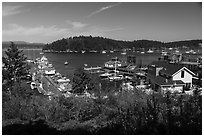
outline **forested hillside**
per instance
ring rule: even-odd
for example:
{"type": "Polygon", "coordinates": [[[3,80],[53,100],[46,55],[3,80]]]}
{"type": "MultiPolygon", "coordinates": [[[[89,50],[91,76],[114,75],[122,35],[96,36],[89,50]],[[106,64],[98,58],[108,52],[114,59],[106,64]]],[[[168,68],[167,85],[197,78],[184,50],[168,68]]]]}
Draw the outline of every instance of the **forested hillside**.
{"type": "MultiPolygon", "coordinates": [[[[30,43],[22,41],[12,41],[15,45],[16,44],[19,49],[42,49],[45,44],[43,43],[30,43]]],[[[11,45],[11,41],[4,41],[2,43],[2,49],[6,49],[11,45]]]]}
{"type": "Polygon", "coordinates": [[[155,48],[159,49],[163,47],[184,47],[182,46],[189,47],[197,47],[201,46],[202,40],[194,40],[180,41],[164,43],[164,42],[148,40],[142,40],[126,41],[116,40],[100,37],[84,36],[80,36],[78,37],[74,37],[64,38],[60,40],[55,41],[49,44],[46,44],[43,48],[44,50],[59,51],[68,51],[66,50],[80,51],[84,50],[86,51],[97,50],[95,51],[110,50],[114,50],[131,49],[136,48],[134,49],[141,48],[155,48]]]}

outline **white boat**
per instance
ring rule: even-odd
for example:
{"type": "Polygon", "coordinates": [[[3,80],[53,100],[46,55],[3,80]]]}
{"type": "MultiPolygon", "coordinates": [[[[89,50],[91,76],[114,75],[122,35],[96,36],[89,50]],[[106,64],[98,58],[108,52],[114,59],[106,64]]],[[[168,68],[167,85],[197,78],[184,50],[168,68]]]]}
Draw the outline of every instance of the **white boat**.
{"type": "Polygon", "coordinates": [[[141,52],[141,54],[144,54],[146,52],[141,52]]]}
{"type": "Polygon", "coordinates": [[[113,74],[106,72],[108,73],[105,73],[98,76],[105,78],[106,78],[113,75],[113,74]]]}
{"type": "Polygon", "coordinates": [[[110,53],[114,53],[115,52],[111,50],[110,53]]]}
{"type": "Polygon", "coordinates": [[[101,69],[103,67],[96,66],[96,67],[84,68],[84,70],[91,71],[89,70],[94,70],[101,69]]]}
{"type": "Polygon", "coordinates": [[[65,61],[64,65],[68,65],[69,64],[68,61],[65,61]]]}
{"type": "Polygon", "coordinates": [[[120,53],[123,55],[124,55],[128,54],[125,52],[120,53]]]}
{"type": "Polygon", "coordinates": [[[92,50],[88,52],[94,53],[98,53],[97,52],[96,50],[92,50]]]}
{"type": "Polygon", "coordinates": [[[107,53],[105,52],[107,51],[102,51],[103,54],[107,53]]]}
{"type": "Polygon", "coordinates": [[[150,49],[146,52],[149,53],[153,53],[154,51],[150,49]]]}
{"type": "Polygon", "coordinates": [[[80,52],[85,53],[85,51],[83,50],[80,52]]]}
{"type": "Polygon", "coordinates": [[[40,51],[40,55],[43,55],[45,53],[41,52],[40,51]]]}
{"type": "Polygon", "coordinates": [[[109,76],[108,79],[112,81],[113,80],[122,80],[124,78],[123,75],[116,75],[112,76],[109,76]]]}
{"type": "Polygon", "coordinates": [[[121,54],[124,55],[128,54],[126,53],[126,49],[124,49],[121,54]]]}
{"type": "Polygon", "coordinates": [[[52,64],[48,64],[49,69],[50,68],[53,67],[52,64]]]}
{"type": "Polygon", "coordinates": [[[56,71],[54,68],[46,68],[45,71],[45,75],[55,75],[56,71]]]}

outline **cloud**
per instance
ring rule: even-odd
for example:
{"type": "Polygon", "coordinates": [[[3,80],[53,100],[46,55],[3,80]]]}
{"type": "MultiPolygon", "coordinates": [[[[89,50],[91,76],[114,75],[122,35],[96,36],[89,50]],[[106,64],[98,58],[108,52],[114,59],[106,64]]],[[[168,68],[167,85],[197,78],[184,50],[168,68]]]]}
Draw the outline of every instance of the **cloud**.
{"type": "Polygon", "coordinates": [[[5,30],[2,31],[4,32],[2,32],[4,36],[13,36],[21,34],[19,35],[24,36],[31,36],[35,35],[48,36],[53,36],[62,34],[67,33],[65,32],[69,30],[64,28],[59,28],[55,26],[51,26],[45,27],[45,26],[29,27],[25,27],[15,24],[9,24],[9,29],[5,30]]]}
{"type": "Polygon", "coordinates": [[[112,28],[100,26],[93,25],[89,25],[77,22],[70,22],[71,26],[65,27],[49,26],[42,26],[44,25],[36,26],[32,26],[26,27],[21,25],[15,24],[9,24],[7,25],[7,29],[3,29],[2,33],[3,39],[4,40],[17,40],[37,42],[51,42],[58,39],[65,38],[72,36],[77,36],[81,35],[88,36],[90,35],[95,36],[106,36],[109,32],[118,31],[122,30],[122,28],[112,28]]]}
{"type": "Polygon", "coordinates": [[[73,25],[71,26],[75,29],[79,29],[83,28],[89,24],[83,24],[85,23],[78,22],[67,20],[66,19],[66,23],[69,25],[73,25]]]}
{"type": "Polygon", "coordinates": [[[4,5],[3,3],[2,8],[2,16],[4,17],[13,15],[18,14],[22,12],[23,12],[27,11],[25,10],[20,9],[24,6],[20,5],[4,5]]]}
{"type": "Polygon", "coordinates": [[[100,8],[100,9],[93,12],[86,17],[90,17],[101,12],[106,10],[117,6],[121,4],[122,3],[115,3],[117,4],[110,5],[100,8]]]}

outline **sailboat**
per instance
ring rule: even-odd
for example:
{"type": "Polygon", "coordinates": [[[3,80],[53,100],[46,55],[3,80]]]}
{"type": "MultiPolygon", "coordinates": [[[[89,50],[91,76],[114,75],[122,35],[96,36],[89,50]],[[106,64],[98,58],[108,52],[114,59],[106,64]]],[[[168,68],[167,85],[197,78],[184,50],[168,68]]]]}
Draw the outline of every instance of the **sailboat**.
{"type": "MultiPolygon", "coordinates": [[[[116,72],[117,72],[116,67],[116,60],[115,63],[115,68],[114,72],[115,72],[113,76],[110,76],[108,77],[110,81],[116,80],[120,80],[123,79],[123,75],[117,75],[116,72]]],[[[116,59],[117,61],[117,56],[116,59]]]]}

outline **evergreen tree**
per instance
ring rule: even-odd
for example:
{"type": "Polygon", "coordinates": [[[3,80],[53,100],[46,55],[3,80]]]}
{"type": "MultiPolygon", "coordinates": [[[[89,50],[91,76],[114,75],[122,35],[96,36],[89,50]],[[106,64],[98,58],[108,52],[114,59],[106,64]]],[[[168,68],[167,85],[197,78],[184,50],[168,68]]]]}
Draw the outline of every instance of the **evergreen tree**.
{"type": "Polygon", "coordinates": [[[17,46],[12,42],[12,43],[5,53],[6,53],[6,56],[2,58],[3,64],[4,75],[4,81],[5,79],[9,85],[10,83],[10,87],[12,87],[15,81],[16,82],[20,82],[20,80],[28,74],[29,70],[29,66],[27,62],[26,61],[27,58],[25,56],[22,52],[22,50],[18,50],[17,46]]]}

